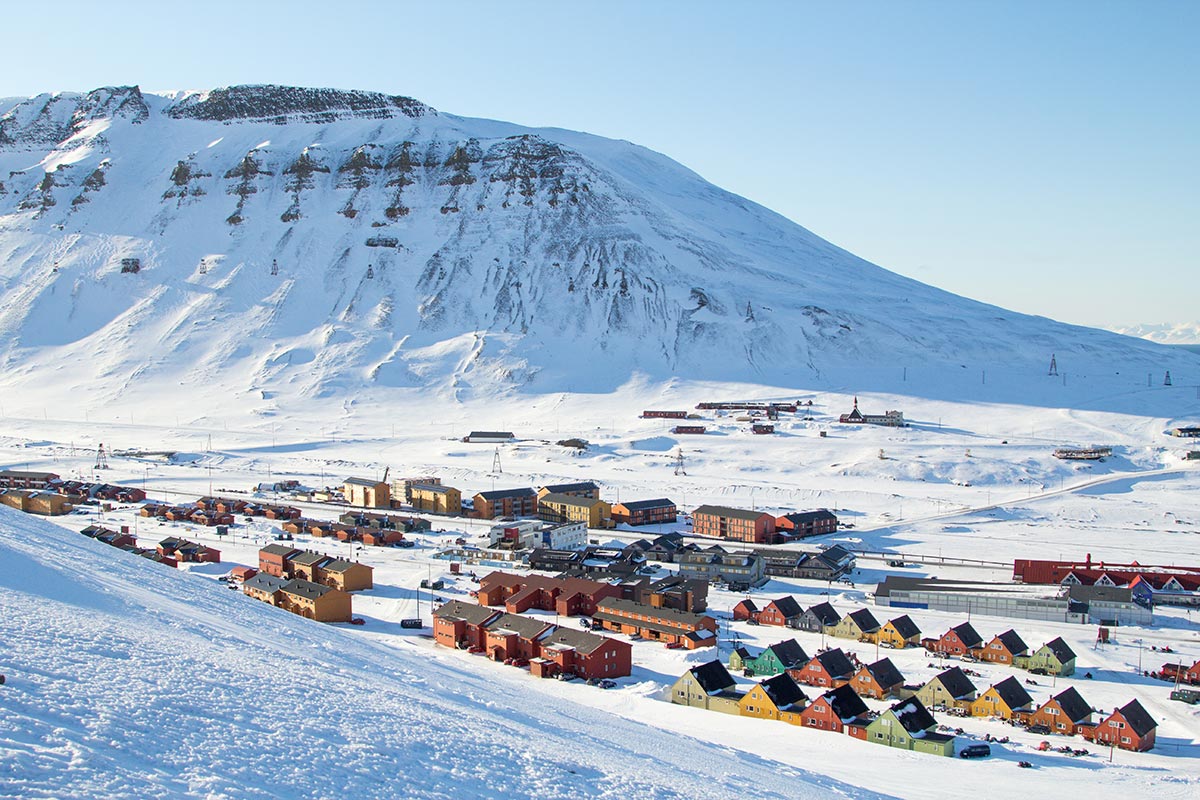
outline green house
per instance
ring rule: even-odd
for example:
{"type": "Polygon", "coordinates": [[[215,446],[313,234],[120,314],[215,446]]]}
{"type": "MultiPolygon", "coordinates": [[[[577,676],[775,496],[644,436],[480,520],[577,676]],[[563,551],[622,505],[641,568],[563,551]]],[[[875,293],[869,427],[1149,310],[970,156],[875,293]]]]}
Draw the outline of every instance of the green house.
{"type": "Polygon", "coordinates": [[[954,756],[954,737],[936,733],[936,721],[918,698],[911,697],[894,705],[870,722],[866,729],[868,742],[896,748],[942,756],[954,756]]]}
{"type": "Polygon", "coordinates": [[[1048,642],[1028,656],[1020,656],[1013,659],[1014,666],[1039,674],[1066,676],[1074,674],[1076,656],[1070,647],[1059,637],[1048,642]]]}
{"type": "Polygon", "coordinates": [[[789,669],[801,669],[810,660],[797,641],[793,639],[776,643],[766,648],[756,656],[751,654],[746,648],[739,648],[730,656],[730,668],[735,669],[742,669],[746,676],[773,676],[781,674],[789,669]]]}

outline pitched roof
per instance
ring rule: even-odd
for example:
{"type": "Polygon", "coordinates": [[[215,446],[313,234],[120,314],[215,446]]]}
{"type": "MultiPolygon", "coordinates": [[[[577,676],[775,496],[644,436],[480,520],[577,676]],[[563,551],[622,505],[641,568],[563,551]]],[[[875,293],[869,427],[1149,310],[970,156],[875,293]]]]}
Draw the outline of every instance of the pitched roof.
{"type": "Polygon", "coordinates": [[[1061,637],[1057,637],[1046,643],[1043,647],[1049,649],[1054,655],[1060,663],[1065,663],[1077,657],[1074,652],[1061,637]]]}
{"type": "Polygon", "coordinates": [[[1052,698],[1061,708],[1069,720],[1073,723],[1077,723],[1087,718],[1092,712],[1091,707],[1074,687],[1070,687],[1052,698]]]}
{"type": "Polygon", "coordinates": [[[589,497],[557,493],[551,493],[542,496],[539,500],[539,505],[565,505],[589,508],[604,501],[602,501],[589,497]]]}
{"type": "MultiPolygon", "coordinates": [[[[627,599],[605,598],[598,603],[598,613],[606,610],[645,615],[661,620],[689,627],[696,627],[705,619],[706,615],[681,611],[674,609],[657,607],[627,599]]],[[[645,624],[644,620],[637,620],[636,624],[645,624]]]]}
{"type": "Polygon", "coordinates": [[[789,595],[774,600],[771,604],[786,618],[799,617],[804,611],[794,597],[789,595]]]}
{"type": "Polygon", "coordinates": [[[329,560],[332,561],[332,558],[324,554],[313,551],[303,551],[289,559],[294,564],[302,566],[313,566],[318,564],[323,561],[329,560]]]}
{"type": "Polygon", "coordinates": [[[870,675],[874,678],[876,682],[879,686],[884,688],[903,684],[904,680],[903,676],[890,660],[886,657],[878,661],[865,667],[870,675]]]}
{"type": "Polygon", "coordinates": [[[714,692],[730,689],[735,686],[735,681],[720,661],[714,660],[695,667],[689,670],[699,685],[705,692],[710,694],[714,692]]]}
{"type": "Polygon", "coordinates": [[[539,490],[544,490],[552,494],[559,494],[574,491],[578,491],[599,490],[598,484],[590,481],[541,486],[539,490]]]}
{"type": "Polygon", "coordinates": [[[293,579],[280,588],[283,592],[303,597],[307,599],[316,599],[334,590],[330,587],[325,586],[300,579],[293,579]]]}
{"type": "Polygon", "coordinates": [[[827,602],[823,602],[812,606],[806,612],[813,616],[823,625],[835,625],[841,618],[840,614],[827,602]]]}
{"type": "Polygon", "coordinates": [[[907,614],[890,620],[889,622],[899,635],[906,639],[920,635],[921,631],[907,614]]]}
{"type": "Polygon", "coordinates": [[[526,639],[533,639],[546,630],[552,624],[540,619],[523,616],[518,614],[506,613],[485,624],[485,628],[490,632],[501,632],[508,631],[526,639]]]}
{"type": "Polygon", "coordinates": [[[1017,633],[1014,630],[1010,629],[996,636],[1008,651],[1013,654],[1018,654],[1026,651],[1028,647],[1017,633]]]}
{"type": "Polygon", "coordinates": [[[982,638],[968,621],[961,624],[950,628],[958,637],[963,644],[968,647],[977,647],[982,644],[982,638]]]}
{"type": "MultiPolygon", "coordinates": [[[[676,507],[672,500],[664,498],[657,499],[634,501],[618,503],[630,512],[669,507],[676,507]]],[[[655,544],[658,544],[658,540],[655,540],[655,544]]],[[[667,545],[672,547],[675,545],[667,545]]]]}
{"type": "Polygon", "coordinates": [[[785,672],[762,681],[760,685],[777,708],[783,708],[807,700],[807,698],[794,679],[785,672]]]}
{"type": "Polygon", "coordinates": [[[863,608],[852,612],[848,615],[863,632],[868,632],[876,630],[880,627],[878,622],[869,609],[863,608]]]}
{"type": "Polygon", "coordinates": [[[525,487],[520,488],[479,492],[476,496],[489,501],[502,499],[536,495],[536,492],[531,488],[525,487]]]}
{"type": "Polygon", "coordinates": [[[472,431],[468,436],[468,438],[498,438],[511,439],[515,438],[512,432],[502,431],[472,431]]]}
{"type": "Polygon", "coordinates": [[[752,612],[757,612],[759,609],[752,599],[748,598],[745,598],[735,605],[735,608],[739,607],[743,607],[752,612]]]}
{"type": "Polygon", "coordinates": [[[935,720],[920,700],[914,696],[892,706],[889,710],[896,718],[909,734],[925,731],[936,726],[935,720]]]}
{"type": "Polygon", "coordinates": [[[795,512],[780,516],[780,519],[786,519],[795,524],[799,524],[832,518],[836,519],[835,515],[826,509],[819,509],[821,510],[802,512],[795,512]]]}
{"type": "Polygon", "coordinates": [[[841,686],[826,692],[822,696],[826,700],[838,718],[844,722],[862,716],[868,712],[868,708],[860,696],[847,683],[841,686]]]}
{"type": "Polygon", "coordinates": [[[327,572],[345,572],[355,566],[355,563],[339,558],[335,558],[321,567],[327,572]]]}
{"type": "Polygon", "coordinates": [[[1136,698],[1123,706],[1117,709],[1138,736],[1144,736],[1156,727],[1156,723],[1136,698]]]}
{"type": "Polygon", "coordinates": [[[343,482],[344,485],[351,485],[367,487],[374,487],[381,484],[381,482],[366,478],[348,477],[343,482]]]}
{"type": "Polygon", "coordinates": [[[938,680],[953,699],[961,699],[978,690],[959,666],[955,666],[935,676],[934,680],[938,680]]]}
{"type": "Polygon", "coordinates": [[[287,579],[280,578],[264,573],[260,572],[247,579],[242,584],[244,589],[248,588],[273,593],[283,588],[288,583],[287,579]]]}
{"type": "Polygon", "coordinates": [[[492,608],[458,600],[452,600],[439,607],[433,612],[433,617],[451,620],[463,620],[472,625],[480,625],[500,613],[492,608]]]}
{"type": "MultiPolygon", "coordinates": [[[[617,641],[588,632],[559,626],[555,628],[541,639],[542,647],[552,647],[556,645],[573,649],[582,654],[587,655],[602,647],[617,641]]],[[[625,647],[631,647],[627,643],[621,642],[625,647]]]]}
{"type": "Polygon", "coordinates": [[[711,505],[703,505],[693,510],[693,517],[703,514],[751,521],[755,521],[764,516],[771,517],[773,519],[772,515],[761,512],[711,505]]]}
{"type": "Polygon", "coordinates": [[[799,643],[794,638],[775,643],[766,648],[774,653],[779,662],[786,668],[803,666],[809,659],[799,643]]]}
{"type": "Polygon", "coordinates": [[[1032,698],[1024,687],[1015,677],[1010,676],[991,687],[1010,709],[1016,709],[1026,707],[1032,703],[1032,698]]]}
{"type": "Polygon", "coordinates": [[[848,675],[854,672],[853,664],[841,649],[833,649],[818,654],[813,658],[819,662],[826,672],[833,677],[848,675]]]}

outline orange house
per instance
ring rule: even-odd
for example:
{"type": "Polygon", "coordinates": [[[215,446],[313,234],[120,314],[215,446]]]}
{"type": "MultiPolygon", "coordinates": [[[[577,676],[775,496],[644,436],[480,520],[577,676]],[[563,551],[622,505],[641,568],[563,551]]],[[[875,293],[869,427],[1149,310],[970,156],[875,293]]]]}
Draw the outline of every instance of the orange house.
{"type": "Polygon", "coordinates": [[[1070,687],[1042,704],[1030,717],[1030,723],[1044,725],[1054,733],[1065,735],[1074,735],[1083,724],[1091,723],[1092,709],[1074,687],[1070,687]]]}
{"type": "Polygon", "coordinates": [[[846,725],[865,718],[868,713],[868,708],[860,697],[847,684],[826,692],[818,697],[801,712],[799,722],[802,727],[837,733],[842,733],[846,725]]]}

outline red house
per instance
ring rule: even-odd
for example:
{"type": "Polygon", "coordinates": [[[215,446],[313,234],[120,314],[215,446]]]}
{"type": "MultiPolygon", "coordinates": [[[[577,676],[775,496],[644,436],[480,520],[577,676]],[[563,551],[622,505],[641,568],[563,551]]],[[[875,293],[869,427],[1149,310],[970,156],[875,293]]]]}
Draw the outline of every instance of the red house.
{"type": "Polygon", "coordinates": [[[799,683],[812,686],[835,688],[849,684],[854,676],[855,666],[848,656],[840,649],[832,649],[817,654],[802,668],[788,670],[788,674],[799,683]]]}
{"type": "Polygon", "coordinates": [[[986,662],[1006,664],[1012,665],[1016,656],[1027,655],[1028,647],[1017,633],[1011,629],[995,636],[984,648],[978,652],[979,659],[986,662]]]}
{"type": "Polygon", "coordinates": [[[755,603],[748,598],[741,601],[734,606],[732,612],[734,621],[748,621],[752,620],[757,621],[757,616],[759,611],[755,603]]]}
{"type": "Polygon", "coordinates": [[[931,642],[928,647],[931,651],[951,655],[961,656],[969,654],[982,647],[982,639],[968,621],[952,628],[938,639],[931,642]]]}
{"type": "Polygon", "coordinates": [[[790,596],[785,596],[772,601],[758,613],[757,620],[760,624],[777,626],[796,627],[799,619],[803,614],[803,610],[794,597],[790,596]]]}
{"type": "Polygon", "coordinates": [[[561,579],[535,575],[518,575],[497,571],[482,578],[477,593],[479,604],[491,606],[503,604],[509,613],[521,613],[532,608],[556,613],[563,616],[595,615],[599,602],[608,598],[621,598],[622,590],[619,586],[578,578],[561,579]]]}
{"type": "Polygon", "coordinates": [[[434,613],[434,638],[437,643],[451,648],[482,650],[485,642],[484,626],[501,615],[499,611],[472,603],[453,600],[438,608],[434,613]]]}
{"type": "Polygon", "coordinates": [[[1134,751],[1147,751],[1153,748],[1155,741],[1156,723],[1135,698],[1124,706],[1116,710],[1108,717],[1096,725],[1081,726],[1080,731],[1085,738],[1096,743],[1134,751]]]}
{"type": "Polygon", "coordinates": [[[295,548],[279,544],[271,544],[259,550],[259,570],[275,577],[289,577],[289,569],[288,564],[290,559],[303,552],[295,548]]]}
{"type": "Polygon", "coordinates": [[[826,692],[818,697],[801,712],[801,725],[806,728],[841,733],[847,724],[862,720],[866,717],[869,710],[861,698],[847,684],[826,692]]]}
{"type": "Polygon", "coordinates": [[[585,679],[595,679],[625,677],[631,674],[632,644],[614,639],[564,627],[557,627],[539,639],[540,657],[552,663],[556,667],[553,671],[573,674],[585,679]]]}

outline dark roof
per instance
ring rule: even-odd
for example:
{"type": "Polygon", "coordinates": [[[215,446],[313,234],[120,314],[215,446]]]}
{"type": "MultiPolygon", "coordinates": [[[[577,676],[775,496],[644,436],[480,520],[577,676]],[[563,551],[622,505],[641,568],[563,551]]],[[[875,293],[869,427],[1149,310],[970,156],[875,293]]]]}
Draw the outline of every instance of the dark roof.
{"type": "Polygon", "coordinates": [[[243,588],[250,588],[273,593],[283,588],[288,581],[265,573],[260,572],[243,582],[243,588]]]}
{"type": "Polygon", "coordinates": [[[59,477],[57,474],[48,472],[39,472],[15,470],[9,470],[0,470],[0,478],[14,478],[43,480],[48,481],[59,477]]]}
{"type": "Polygon", "coordinates": [[[969,622],[965,622],[957,626],[954,626],[951,630],[955,632],[962,643],[968,647],[976,647],[982,644],[982,639],[969,622]]]}
{"type": "Polygon", "coordinates": [[[456,620],[463,620],[473,625],[480,625],[500,612],[495,609],[473,603],[469,603],[458,600],[452,600],[437,608],[433,613],[433,617],[456,620]]]}
{"type": "Polygon", "coordinates": [[[780,518],[786,519],[795,524],[803,523],[832,518],[836,520],[836,516],[831,512],[825,509],[803,512],[795,512],[784,515],[780,518]]]}
{"type": "Polygon", "coordinates": [[[800,667],[807,663],[809,659],[798,642],[794,639],[789,639],[770,645],[767,649],[773,651],[776,657],[785,668],[800,667]]]}
{"type": "Polygon", "coordinates": [[[299,579],[288,581],[281,589],[286,593],[297,595],[310,599],[316,599],[333,590],[329,587],[299,579]]]}
{"type": "Polygon", "coordinates": [[[484,492],[480,492],[477,496],[489,501],[513,497],[521,497],[525,496],[536,495],[536,492],[532,488],[526,487],[511,489],[484,492]]]}
{"type": "Polygon", "coordinates": [[[1010,676],[992,687],[1011,710],[1025,707],[1032,703],[1032,698],[1021,683],[1014,677],[1010,676]]]}
{"type": "Polygon", "coordinates": [[[869,609],[863,608],[850,613],[849,616],[863,632],[868,632],[876,630],[880,627],[878,622],[869,609]]]}
{"type": "Polygon", "coordinates": [[[558,494],[573,491],[599,490],[598,485],[591,481],[579,482],[551,485],[547,485],[539,488],[553,494],[558,494]]]}
{"type": "Polygon", "coordinates": [[[754,658],[745,646],[740,646],[735,648],[733,652],[739,656],[744,661],[754,658]]]}
{"type": "Polygon", "coordinates": [[[1128,603],[1132,602],[1132,593],[1130,588],[1100,585],[1071,585],[1068,590],[1068,596],[1070,600],[1084,602],[1107,602],[1128,603]]]}
{"type": "Polygon", "coordinates": [[[1011,654],[1018,654],[1026,651],[1028,647],[1017,633],[1013,629],[1008,630],[996,636],[1011,654]]]}
{"type": "MultiPolygon", "coordinates": [[[[586,655],[590,654],[601,647],[616,641],[602,636],[575,629],[562,627],[557,627],[541,639],[543,647],[558,645],[569,648],[586,655]]],[[[624,646],[629,647],[625,642],[619,642],[624,646]]]]}
{"type": "Polygon", "coordinates": [[[341,558],[335,558],[327,564],[323,565],[323,569],[328,572],[345,572],[356,564],[341,558]]]}
{"type": "Polygon", "coordinates": [[[382,482],[371,479],[354,477],[348,477],[342,483],[345,484],[368,487],[374,487],[380,485],[382,482]]]}
{"type": "Polygon", "coordinates": [[[889,621],[892,626],[900,635],[906,639],[920,635],[921,631],[911,619],[908,615],[903,615],[889,621]]]}
{"type": "Polygon", "coordinates": [[[821,622],[822,625],[835,625],[841,618],[839,613],[827,602],[823,602],[810,607],[807,612],[821,622]]]}
{"type": "Polygon", "coordinates": [[[799,617],[804,611],[793,596],[784,596],[773,601],[774,607],[786,618],[799,617]]]}
{"type": "Polygon", "coordinates": [[[868,712],[868,708],[860,696],[847,683],[827,692],[822,695],[829,704],[839,719],[844,721],[860,717],[868,712]]]}
{"type": "Polygon", "coordinates": [[[894,705],[889,709],[909,734],[925,731],[936,726],[935,720],[920,700],[914,696],[894,705]]]}
{"type": "Polygon", "coordinates": [[[1060,663],[1065,663],[1077,657],[1074,652],[1061,637],[1058,637],[1046,643],[1044,647],[1050,649],[1060,663]]]}
{"type": "Polygon", "coordinates": [[[511,439],[515,438],[512,432],[502,431],[472,431],[467,438],[504,438],[511,439]]]}
{"type": "Polygon", "coordinates": [[[1070,687],[1053,697],[1071,722],[1077,723],[1087,718],[1092,712],[1091,707],[1078,692],[1074,687],[1070,687]]]}
{"type": "Polygon", "coordinates": [[[505,613],[486,624],[486,628],[489,632],[510,631],[525,639],[532,639],[547,629],[552,624],[542,619],[528,617],[517,614],[505,613]]]}
{"type": "Polygon", "coordinates": [[[903,676],[890,660],[886,657],[876,662],[866,666],[868,673],[872,675],[878,685],[885,688],[898,685],[903,684],[904,680],[903,676]]]}
{"type": "MultiPolygon", "coordinates": [[[[606,598],[598,603],[597,617],[606,610],[621,611],[626,613],[641,614],[681,626],[692,628],[698,627],[706,617],[702,614],[692,613],[666,608],[656,607],[626,599],[606,598]]],[[[615,617],[630,624],[650,627],[646,620],[632,620],[621,616],[615,617]]]]}
{"type": "Polygon", "coordinates": [[[289,560],[294,564],[305,566],[312,566],[326,560],[332,560],[330,557],[324,554],[312,551],[304,551],[294,556],[289,560]]]}
{"type": "Polygon", "coordinates": [[[1138,736],[1144,736],[1156,727],[1156,724],[1137,699],[1133,699],[1124,706],[1117,709],[1138,736]]]}
{"type": "Polygon", "coordinates": [[[772,515],[762,512],[711,505],[703,505],[693,510],[693,518],[697,515],[703,514],[751,521],[755,521],[764,516],[772,517],[772,515]]]}
{"type": "Polygon", "coordinates": [[[840,649],[833,649],[817,654],[815,658],[830,676],[835,677],[852,674],[854,670],[853,665],[845,653],[840,649]]]}
{"type": "Polygon", "coordinates": [[[588,509],[602,501],[589,497],[557,493],[550,493],[542,496],[539,500],[539,505],[543,504],[547,506],[557,504],[583,507],[588,509]]]}
{"type": "Polygon", "coordinates": [[[761,685],[766,693],[778,708],[783,708],[807,700],[807,698],[794,679],[785,672],[761,681],[761,685]]]}
{"type": "Polygon", "coordinates": [[[961,699],[977,691],[975,686],[959,666],[955,666],[937,675],[933,680],[938,680],[953,699],[961,699]]]}
{"type": "Polygon", "coordinates": [[[710,693],[730,689],[735,686],[735,681],[720,661],[714,660],[707,663],[694,667],[690,671],[699,685],[706,693],[710,693]]]}
{"type": "MultiPolygon", "coordinates": [[[[629,511],[637,511],[667,507],[674,507],[675,505],[671,500],[664,498],[658,499],[624,502],[619,504],[629,511]]],[[[658,544],[658,540],[655,540],[655,544],[658,544]]]]}
{"type": "Polygon", "coordinates": [[[745,598],[735,605],[735,609],[738,606],[743,606],[753,613],[759,610],[757,606],[751,598],[745,598]]]}

